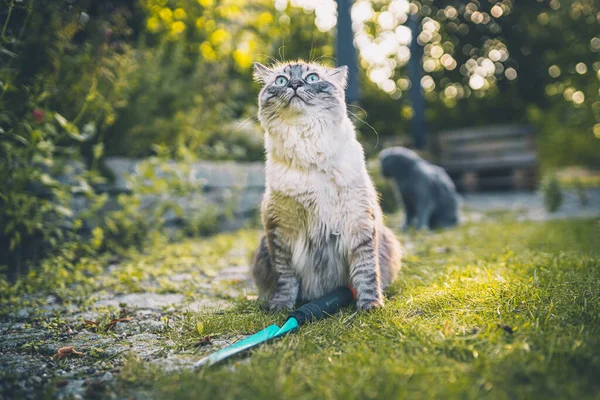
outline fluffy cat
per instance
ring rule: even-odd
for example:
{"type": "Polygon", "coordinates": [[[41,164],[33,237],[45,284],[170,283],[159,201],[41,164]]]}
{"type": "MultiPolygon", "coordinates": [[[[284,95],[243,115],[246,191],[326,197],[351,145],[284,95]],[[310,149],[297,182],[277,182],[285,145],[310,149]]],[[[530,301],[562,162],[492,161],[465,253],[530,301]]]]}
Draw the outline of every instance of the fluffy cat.
{"type": "Polygon", "coordinates": [[[383,306],[382,290],[394,280],[400,267],[400,245],[391,231],[384,226],[376,191],[367,171],[362,147],[357,140],[354,127],[347,115],[344,95],[347,78],[346,66],[333,69],[317,64],[299,61],[279,64],[270,68],[258,63],[254,63],[254,77],[264,85],[259,95],[259,120],[265,132],[266,168],[266,189],[261,211],[266,233],[254,257],[252,272],[261,298],[271,310],[291,309],[298,300],[307,301],[320,297],[340,286],[349,285],[355,288],[357,293],[357,306],[361,311],[383,306]]]}

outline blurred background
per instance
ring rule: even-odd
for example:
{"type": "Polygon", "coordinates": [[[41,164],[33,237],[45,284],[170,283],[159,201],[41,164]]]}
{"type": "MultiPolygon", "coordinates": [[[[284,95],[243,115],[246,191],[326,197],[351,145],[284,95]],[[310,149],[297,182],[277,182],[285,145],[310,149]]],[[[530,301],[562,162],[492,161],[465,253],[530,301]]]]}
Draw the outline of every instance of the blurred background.
{"type": "MultiPolygon", "coordinates": [[[[486,132],[499,132],[506,153],[517,147],[515,135],[527,137],[528,165],[535,174],[527,188],[537,188],[540,177],[546,188],[572,184],[598,184],[596,169],[600,166],[600,6],[596,0],[463,1],[353,0],[116,0],[99,2],[91,0],[0,0],[0,264],[12,280],[48,253],[89,254],[141,244],[152,238],[159,226],[175,227],[173,235],[207,234],[253,220],[262,191],[262,133],[256,122],[258,84],[251,80],[252,63],[302,59],[350,66],[349,109],[369,160],[387,146],[400,144],[418,149],[425,158],[451,164],[479,149],[497,149],[499,145],[486,141],[486,132]],[[444,134],[459,139],[474,133],[483,144],[478,147],[448,153],[444,134]]],[[[397,207],[386,183],[378,178],[376,162],[369,161],[388,213],[397,207]]],[[[467,167],[452,177],[467,190],[474,177],[467,167]]]]}

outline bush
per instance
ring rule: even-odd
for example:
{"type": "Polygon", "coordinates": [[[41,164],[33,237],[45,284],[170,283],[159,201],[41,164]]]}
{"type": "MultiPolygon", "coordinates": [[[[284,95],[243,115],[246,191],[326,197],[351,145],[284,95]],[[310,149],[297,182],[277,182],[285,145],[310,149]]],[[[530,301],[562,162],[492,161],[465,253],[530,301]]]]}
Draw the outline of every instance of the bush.
{"type": "Polygon", "coordinates": [[[544,198],[544,203],[546,210],[552,213],[558,210],[562,204],[563,198],[562,192],[557,178],[554,173],[549,173],[541,180],[541,190],[543,194],[544,198]]]}
{"type": "Polygon", "coordinates": [[[93,200],[96,196],[91,185],[102,180],[97,175],[81,168],[82,164],[72,163],[80,157],[76,148],[58,145],[78,133],[74,127],[63,128],[64,120],[59,114],[51,114],[35,109],[30,118],[15,125],[8,131],[0,130],[0,179],[3,183],[0,190],[0,265],[9,266],[8,274],[11,279],[15,279],[17,275],[27,272],[27,261],[36,262],[47,253],[57,249],[66,241],[73,240],[81,225],[73,210],[74,196],[86,197],[93,204],[101,207],[101,199],[93,200]]]}
{"type": "MultiPolygon", "coordinates": [[[[1,51],[4,55],[0,62],[0,213],[0,264],[11,280],[28,271],[28,263],[38,263],[45,255],[62,252],[67,246],[73,255],[93,253],[99,238],[97,229],[90,243],[77,235],[86,229],[81,218],[93,216],[96,210],[102,207],[106,197],[97,195],[92,187],[104,181],[95,171],[104,149],[102,138],[104,131],[113,121],[114,105],[121,101],[125,84],[122,78],[132,64],[125,45],[117,49],[100,22],[89,21],[89,15],[62,2],[10,2],[3,22],[1,51]],[[77,215],[75,203],[84,198],[89,208],[83,215],[77,215]]],[[[115,23],[114,38],[122,37],[127,29],[119,25],[120,17],[128,13],[124,7],[114,11],[106,21],[115,23]]]]}

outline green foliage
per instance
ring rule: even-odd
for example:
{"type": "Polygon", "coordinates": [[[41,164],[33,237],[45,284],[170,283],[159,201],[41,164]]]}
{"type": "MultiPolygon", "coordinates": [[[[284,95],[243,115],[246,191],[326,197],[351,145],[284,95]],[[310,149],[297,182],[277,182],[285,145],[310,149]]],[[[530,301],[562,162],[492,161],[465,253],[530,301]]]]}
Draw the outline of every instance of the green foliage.
{"type": "MultiPolygon", "coordinates": [[[[251,62],[301,58],[333,64],[334,32],[315,29],[315,15],[311,10],[270,0],[246,2],[238,0],[124,0],[105,5],[93,0],[44,2],[0,0],[0,180],[0,265],[16,265],[24,273],[27,256],[35,260],[74,238],[77,232],[88,235],[82,244],[95,252],[143,242],[155,233],[166,212],[178,213],[176,205],[163,205],[152,211],[140,210],[142,193],[121,197],[121,208],[105,219],[93,215],[105,207],[108,199],[93,192],[102,181],[97,170],[104,155],[150,156],[156,154],[178,160],[263,160],[262,134],[255,124],[257,84],[251,81],[251,62]],[[75,215],[74,204],[82,198],[91,206],[86,215],[75,215]],[[86,169],[67,182],[74,160],[83,162],[86,169]]],[[[435,85],[425,85],[430,130],[507,121],[536,123],[540,131],[539,144],[543,168],[579,163],[597,166],[600,149],[600,104],[597,100],[600,42],[596,36],[598,7],[592,0],[575,0],[507,4],[458,2],[450,5],[430,0],[412,4],[430,34],[424,35],[426,73],[435,85]],[[480,89],[474,88],[469,79],[492,60],[494,67],[480,89]]],[[[386,94],[382,82],[372,83],[374,63],[361,51],[363,105],[368,115],[349,107],[369,124],[356,121],[362,142],[406,135],[412,114],[403,58],[395,61],[389,79],[396,89],[386,94]],[[373,134],[371,124],[382,138],[373,134]]],[[[369,41],[377,41],[392,31],[376,21],[389,10],[387,2],[372,2],[373,11],[363,27],[369,41]]],[[[218,223],[214,210],[206,209],[184,227],[186,234],[211,232],[218,223]]],[[[386,213],[396,208],[389,184],[373,174],[386,213]]],[[[158,180],[154,182],[158,191],[165,183],[158,180]]],[[[366,146],[367,152],[376,153],[375,146],[366,146]]],[[[385,57],[400,57],[396,50],[385,57]]]]}
{"type": "Polygon", "coordinates": [[[174,162],[164,158],[168,152],[165,148],[155,147],[160,156],[150,157],[141,162],[137,168],[138,173],[130,175],[127,179],[132,193],[119,195],[117,199],[118,206],[116,210],[106,213],[100,224],[103,230],[102,236],[105,247],[113,251],[122,252],[131,246],[142,248],[149,243],[159,240],[161,236],[167,233],[165,223],[168,215],[170,223],[176,221],[181,232],[173,232],[171,239],[181,238],[182,235],[194,236],[215,233],[219,223],[219,216],[228,217],[226,210],[234,205],[222,204],[223,210],[219,210],[217,206],[205,201],[202,183],[191,179],[191,163],[184,161],[174,162]],[[186,203],[189,209],[184,217],[186,203]]]}
{"type": "MultiPolygon", "coordinates": [[[[46,2],[42,3],[9,1],[2,31],[2,51],[9,57],[3,57],[0,62],[0,179],[4,183],[0,189],[0,265],[9,265],[8,275],[13,279],[27,271],[27,261],[36,261],[49,252],[61,253],[70,246],[64,244],[77,240],[75,234],[82,229],[81,216],[75,215],[74,205],[77,197],[89,203],[88,217],[102,206],[106,198],[95,194],[92,186],[103,182],[94,169],[102,155],[104,146],[100,138],[113,117],[113,105],[121,100],[124,83],[121,78],[130,64],[127,58],[111,47],[105,34],[99,40],[97,36],[75,50],[75,44],[89,33],[83,13],[65,9],[60,2],[46,2]],[[86,170],[82,154],[92,169],[86,170]]],[[[73,253],[86,252],[92,248],[83,240],[73,253]]],[[[99,242],[98,230],[92,241],[99,242]]]]}
{"type": "Polygon", "coordinates": [[[56,113],[57,118],[53,119],[46,113],[47,122],[38,122],[28,119],[14,126],[8,131],[1,131],[0,150],[0,178],[3,184],[0,190],[0,255],[0,265],[13,265],[8,274],[14,278],[17,274],[27,272],[26,261],[31,260],[36,261],[48,251],[52,251],[73,238],[81,226],[81,222],[73,211],[74,197],[85,198],[93,205],[87,212],[93,213],[97,207],[101,207],[103,199],[95,195],[90,184],[102,181],[96,174],[86,171],[78,171],[82,166],[69,160],[78,159],[78,154],[73,147],[60,146],[59,143],[80,135],[74,126],[65,129],[65,125],[70,124],[56,113]]]}
{"type": "Polygon", "coordinates": [[[252,81],[250,68],[253,62],[268,57],[281,45],[276,38],[294,37],[293,48],[286,53],[299,57],[311,56],[313,46],[315,56],[331,50],[332,35],[328,34],[315,34],[302,28],[307,24],[312,24],[312,17],[297,8],[290,8],[285,12],[275,11],[271,0],[262,0],[244,4],[234,0],[221,1],[217,4],[212,1],[162,1],[150,0],[142,3],[146,16],[146,38],[135,51],[137,67],[128,74],[128,96],[119,109],[114,124],[107,130],[105,141],[108,154],[138,157],[153,154],[153,145],[160,145],[167,149],[171,157],[182,158],[191,155],[204,159],[257,161],[263,159],[262,133],[255,130],[256,98],[259,86],[252,81]]]}
{"type": "Polygon", "coordinates": [[[544,204],[547,211],[552,212],[557,211],[560,207],[563,201],[563,196],[560,185],[557,178],[555,174],[551,173],[547,173],[542,180],[541,185],[541,190],[543,194],[544,198],[544,204]]]}
{"type": "MultiPolygon", "coordinates": [[[[594,122],[593,114],[588,114],[586,110],[579,108],[575,109],[571,106],[567,106],[557,103],[553,110],[544,110],[532,105],[528,111],[529,118],[537,127],[539,134],[536,143],[540,153],[541,168],[550,170],[557,166],[584,165],[597,169],[600,165],[600,160],[598,156],[600,152],[600,140],[591,133],[591,126],[594,122]]],[[[600,107],[598,115],[600,119],[600,107]]]]}

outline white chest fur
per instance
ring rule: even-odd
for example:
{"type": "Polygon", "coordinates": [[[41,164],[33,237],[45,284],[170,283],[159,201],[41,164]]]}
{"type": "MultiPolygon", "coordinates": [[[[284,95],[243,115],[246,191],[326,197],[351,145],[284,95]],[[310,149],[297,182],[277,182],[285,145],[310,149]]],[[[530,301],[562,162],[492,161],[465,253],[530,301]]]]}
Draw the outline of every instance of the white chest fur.
{"type": "MultiPolygon", "coordinates": [[[[348,253],[357,231],[363,228],[365,216],[376,207],[376,194],[366,170],[362,148],[356,140],[352,125],[348,119],[339,124],[306,125],[303,131],[297,127],[280,127],[282,131],[266,133],[267,162],[266,167],[266,179],[267,187],[265,202],[272,201],[274,193],[293,198],[304,207],[306,221],[298,221],[298,231],[288,238],[292,253],[292,266],[301,281],[301,298],[312,298],[319,297],[338,286],[348,283],[349,276],[348,253]]],[[[285,218],[294,218],[293,214],[285,218]]]]}

